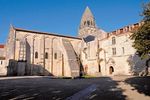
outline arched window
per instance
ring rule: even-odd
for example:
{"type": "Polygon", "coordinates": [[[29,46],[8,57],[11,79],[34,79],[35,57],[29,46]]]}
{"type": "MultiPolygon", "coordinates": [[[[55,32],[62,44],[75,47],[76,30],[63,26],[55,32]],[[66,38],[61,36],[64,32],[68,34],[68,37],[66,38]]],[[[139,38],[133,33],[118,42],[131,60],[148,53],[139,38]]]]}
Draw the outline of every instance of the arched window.
{"type": "Polygon", "coordinates": [[[35,58],[38,58],[38,52],[35,52],[35,58]]]}
{"type": "Polygon", "coordinates": [[[112,44],[116,44],[116,40],[115,37],[112,37],[112,44]]]}
{"type": "Polygon", "coordinates": [[[46,52],[45,55],[45,59],[48,59],[48,52],[46,52]]]}
{"type": "Polygon", "coordinates": [[[91,25],[93,25],[92,21],[91,20],[91,25]]]}
{"type": "Polygon", "coordinates": [[[3,61],[1,61],[1,66],[3,63],[3,61]]]}
{"type": "Polygon", "coordinates": [[[57,53],[54,54],[54,59],[57,59],[57,53]]]}
{"type": "Polygon", "coordinates": [[[86,25],[86,21],[85,20],[84,25],[86,25]]]}
{"type": "Polygon", "coordinates": [[[115,55],[116,55],[116,48],[112,48],[112,54],[115,55]]]}
{"type": "Polygon", "coordinates": [[[90,25],[90,21],[87,21],[88,27],[90,25]]]}
{"type": "Polygon", "coordinates": [[[122,54],[126,53],[125,52],[125,50],[123,46],[122,48],[122,54]]]}
{"type": "Polygon", "coordinates": [[[109,72],[111,74],[114,72],[114,68],[111,66],[110,65],[109,72]]]}

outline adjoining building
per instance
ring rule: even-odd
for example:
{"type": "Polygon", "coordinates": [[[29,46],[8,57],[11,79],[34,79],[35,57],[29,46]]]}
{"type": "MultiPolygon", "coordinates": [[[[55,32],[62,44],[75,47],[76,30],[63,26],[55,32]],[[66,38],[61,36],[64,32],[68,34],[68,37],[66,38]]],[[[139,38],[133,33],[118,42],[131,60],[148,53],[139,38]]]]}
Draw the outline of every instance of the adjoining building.
{"type": "Polygon", "coordinates": [[[5,76],[7,73],[7,69],[5,65],[5,58],[6,60],[5,55],[5,46],[2,44],[0,44],[0,76],[5,76]]]}
{"type": "Polygon", "coordinates": [[[138,73],[144,69],[143,65],[144,65],[145,61],[140,59],[136,54],[135,50],[132,46],[133,41],[129,38],[133,31],[142,25],[142,23],[133,24],[109,33],[108,33],[101,29],[97,27],[94,16],[88,7],[87,7],[84,12],[81,20],[78,32],[78,37],[59,35],[55,33],[51,33],[35,31],[18,28],[11,26],[8,38],[5,47],[5,65],[3,65],[6,69],[7,75],[49,75],[60,76],[73,77],[77,77],[81,75],[86,74],[94,76],[113,75],[130,75],[134,73],[138,73]]]}

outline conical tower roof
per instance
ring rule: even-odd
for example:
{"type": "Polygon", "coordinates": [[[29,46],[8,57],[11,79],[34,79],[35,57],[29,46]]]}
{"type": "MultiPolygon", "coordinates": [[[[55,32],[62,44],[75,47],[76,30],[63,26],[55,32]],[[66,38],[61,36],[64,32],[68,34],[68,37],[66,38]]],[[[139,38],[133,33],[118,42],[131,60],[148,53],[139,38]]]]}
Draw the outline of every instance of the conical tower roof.
{"type": "Polygon", "coordinates": [[[95,19],[91,11],[88,6],[87,6],[82,16],[81,23],[80,24],[80,28],[89,27],[95,27],[96,26],[95,21],[95,19]]]}
{"type": "Polygon", "coordinates": [[[81,37],[93,36],[96,37],[94,36],[102,38],[106,35],[106,32],[101,29],[99,29],[96,25],[95,19],[90,9],[88,8],[90,7],[86,7],[86,8],[82,16],[81,20],[78,34],[80,38],[81,37]]]}
{"type": "Polygon", "coordinates": [[[88,18],[89,17],[93,17],[94,18],[92,13],[88,6],[87,6],[83,14],[82,19],[84,17],[88,18]]]}

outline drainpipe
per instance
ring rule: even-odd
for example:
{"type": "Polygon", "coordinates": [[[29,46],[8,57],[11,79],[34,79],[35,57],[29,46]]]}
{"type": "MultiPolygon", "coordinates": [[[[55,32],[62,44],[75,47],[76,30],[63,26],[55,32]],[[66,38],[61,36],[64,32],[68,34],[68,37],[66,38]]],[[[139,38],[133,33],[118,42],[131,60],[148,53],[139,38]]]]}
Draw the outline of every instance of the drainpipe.
{"type": "Polygon", "coordinates": [[[105,76],[106,74],[106,52],[103,48],[104,52],[104,54],[105,66],[105,76]]]}
{"type": "Polygon", "coordinates": [[[52,39],[51,46],[51,72],[53,75],[53,40],[57,37],[53,37],[52,39]]]}
{"type": "Polygon", "coordinates": [[[43,47],[44,50],[43,51],[43,66],[44,68],[43,73],[45,76],[45,35],[43,40],[44,40],[43,44],[44,42],[43,47]]]}
{"type": "Polygon", "coordinates": [[[97,57],[98,67],[98,71],[101,72],[100,65],[99,52],[100,52],[99,49],[99,40],[97,39],[98,44],[97,45],[97,57]]]}
{"type": "Polygon", "coordinates": [[[32,60],[32,67],[30,69],[30,73],[32,76],[32,69],[34,66],[34,47],[35,37],[33,37],[33,48],[32,53],[33,51],[32,60]]]}
{"type": "Polygon", "coordinates": [[[51,73],[53,73],[53,40],[52,38],[51,49],[51,73]]]}
{"type": "Polygon", "coordinates": [[[33,51],[32,49],[33,55],[32,60],[32,64],[34,64],[34,46],[35,38],[33,38],[33,51]]]}

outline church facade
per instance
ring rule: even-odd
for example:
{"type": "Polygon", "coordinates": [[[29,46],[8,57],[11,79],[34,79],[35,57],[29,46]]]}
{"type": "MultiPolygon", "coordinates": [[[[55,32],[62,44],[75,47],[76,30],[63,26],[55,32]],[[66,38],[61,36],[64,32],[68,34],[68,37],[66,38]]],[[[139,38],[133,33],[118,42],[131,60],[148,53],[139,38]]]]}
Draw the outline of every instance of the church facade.
{"type": "Polygon", "coordinates": [[[130,36],[133,32],[135,30],[142,25],[142,23],[138,23],[124,27],[115,31],[108,33],[101,29],[97,27],[95,19],[92,13],[88,7],[87,7],[84,12],[82,17],[78,32],[78,37],[59,35],[55,33],[48,33],[22,29],[11,26],[8,38],[4,49],[5,53],[5,63],[2,67],[4,68],[7,75],[49,75],[69,77],[77,77],[83,75],[101,76],[108,75],[130,75],[134,73],[138,73],[143,70],[145,61],[140,59],[137,55],[135,50],[132,46],[133,40],[130,39],[130,36]]]}

